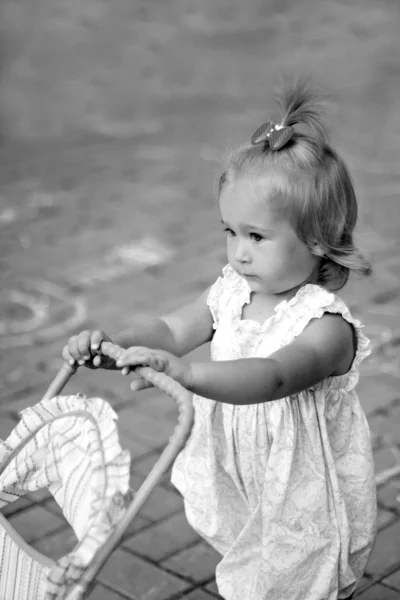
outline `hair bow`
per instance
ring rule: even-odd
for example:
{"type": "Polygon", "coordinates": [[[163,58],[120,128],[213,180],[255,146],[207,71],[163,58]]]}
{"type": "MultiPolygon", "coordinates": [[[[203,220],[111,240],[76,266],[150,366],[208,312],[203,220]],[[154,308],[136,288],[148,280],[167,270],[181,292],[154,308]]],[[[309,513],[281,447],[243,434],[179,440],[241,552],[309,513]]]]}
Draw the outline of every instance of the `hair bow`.
{"type": "Polygon", "coordinates": [[[252,145],[267,144],[272,151],[278,150],[285,146],[292,137],[295,131],[293,127],[289,126],[283,126],[277,125],[271,122],[266,122],[256,130],[251,139],[252,145]]]}

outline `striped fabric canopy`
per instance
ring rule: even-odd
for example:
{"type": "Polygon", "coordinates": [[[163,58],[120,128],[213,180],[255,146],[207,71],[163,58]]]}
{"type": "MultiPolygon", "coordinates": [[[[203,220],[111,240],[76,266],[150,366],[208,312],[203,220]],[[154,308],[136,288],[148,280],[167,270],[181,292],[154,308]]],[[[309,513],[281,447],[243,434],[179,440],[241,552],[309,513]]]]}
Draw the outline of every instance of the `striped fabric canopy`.
{"type": "Polygon", "coordinates": [[[82,395],[56,397],[44,400],[20,413],[21,419],[6,441],[0,441],[0,508],[27,492],[48,488],[62,509],[65,517],[72,527],[79,541],[70,553],[51,566],[36,561],[34,551],[28,552],[23,543],[17,544],[12,540],[0,520],[0,597],[4,600],[52,599],[67,597],[72,600],[75,596],[73,590],[98,549],[102,546],[121,517],[132,498],[132,492],[129,487],[130,467],[130,454],[120,448],[116,424],[117,416],[109,404],[100,398],[88,399],[82,395]]]}

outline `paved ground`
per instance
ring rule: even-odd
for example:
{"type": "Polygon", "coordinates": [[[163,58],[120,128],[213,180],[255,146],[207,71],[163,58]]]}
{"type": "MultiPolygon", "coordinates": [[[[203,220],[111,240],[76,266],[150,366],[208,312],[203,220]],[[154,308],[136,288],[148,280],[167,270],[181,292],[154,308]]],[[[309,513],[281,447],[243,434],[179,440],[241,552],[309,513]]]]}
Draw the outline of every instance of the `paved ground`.
{"type": "MultiPolygon", "coordinates": [[[[0,413],[0,437],[5,438],[15,424],[19,410],[38,401],[60,365],[60,350],[71,332],[98,324],[111,334],[129,327],[135,315],[161,313],[194,296],[214,279],[224,261],[224,244],[212,191],[219,155],[239,140],[248,137],[265,116],[276,78],[283,72],[309,72],[334,95],[337,109],[333,113],[333,136],[353,170],[361,201],[360,242],[372,255],[376,273],[367,280],[350,284],[343,294],[373,340],[373,355],[364,365],[359,391],[372,430],[379,490],[379,536],[358,596],[361,600],[390,600],[400,597],[400,356],[400,272],[399,207],[400,111],[399,44],[400,6],[394,0],[321,3],[315,0],[269,2],[220,0],[145,2],[114,1],[104,13],[107,2],[71,3],[71,14],[57,12],[66,3],[41,1],[36,3],[47,19],[29,20],[30,44],[4,69],[0,98],[7,133],[26,137],[23,141],[8,140],[1,149],[0,198],[0,413]]],[[[165,478],[144,508],[123,543],[104,568],[91,598],[165,600],[181,598],[196,600],[217,597],[213,573],[219,557],[195,535],[185,521],[181,498],[165,478]]],[[[152,391],[131,397],[124,379],[114,373],[80,371],[66,389],[106,397],[120,414],[121,443],[132,451],[132,486],[138,488],[173,429],[177,413],[169,400],[152,391]]],[[[53,558],[63,555],[75,542],[52,498],[39,494],[12,507],[11,522],[32,545],[53,558]]],[[[9,0],[7,33],[18,24],[21,35],[24,12],[16,14],[9,0]]]]}

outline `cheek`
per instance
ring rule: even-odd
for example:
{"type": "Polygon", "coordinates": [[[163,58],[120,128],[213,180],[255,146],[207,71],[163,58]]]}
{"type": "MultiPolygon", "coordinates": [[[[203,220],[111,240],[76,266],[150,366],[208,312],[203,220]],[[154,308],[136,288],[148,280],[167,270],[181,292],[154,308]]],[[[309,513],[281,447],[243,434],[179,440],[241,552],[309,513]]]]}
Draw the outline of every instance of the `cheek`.
{"type": "Polygon", "coordinates": [[[290,240],[279,240],[274,246],[273,251],[271,254],[273,258],[273,262],[277,265],[290,264],[298,258],[298,247],[294,241],[290,240]]]}
{"type": "Polygon", "coordinates": [[[290,258],[297,256],[302,256],[303,255],[306,248],[297,238],[298,237],[290,236],[289,238],[285,240],[286,252],[287,256],[292,257],[290,258]]]}
{"type": "Polygon", "coordinates": [[[312,256],[307,246],[299,241],[297,238],[293,239],[286,240],[286,242],[282,248],[282,258],[284,255],[286,261],[295,269],[308,269],[312,262],[312,256]]]}

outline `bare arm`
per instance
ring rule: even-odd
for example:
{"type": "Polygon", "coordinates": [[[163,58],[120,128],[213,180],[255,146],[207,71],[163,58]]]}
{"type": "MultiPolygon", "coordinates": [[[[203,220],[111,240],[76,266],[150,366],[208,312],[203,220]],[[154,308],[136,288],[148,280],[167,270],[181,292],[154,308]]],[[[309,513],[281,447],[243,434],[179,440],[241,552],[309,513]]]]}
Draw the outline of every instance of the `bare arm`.
{"type": "Polygon", "coordinates": [[[145,345],[150,348],[159,348],[178,355],[178,350],[173,335],[170,329],[163,319],[156,317],[154,318],[143,318],[136,320],[130,328],[111,337],[119,346],[127,348],[133,346],[145,345]]]}
{"type": "Polygon", "coordinates": [[[326,313],[321,319],[311,321],[299,337],[267,358],[250,358],[231,361],[218,361],[203,363],[191,362],[191,376],[190,389],[196,394],[225,403],[240,405],[261,403],[289,396],[311,387],[327,377],[345,372],[350,368],[354,355],[353,327],[340,316],[326,313]]]}
{"type": "Polygon", "coordinates": [[[115,342],[124,347],[137,346],[145,346],[165,350],[177,356],[182,356],[211,340],[213,333],[213,322],[211,313],[207,304],[208,288],[194,302],[175,311],[163,317],[138,320],[127,332],[114,336],[115,342]]]}

